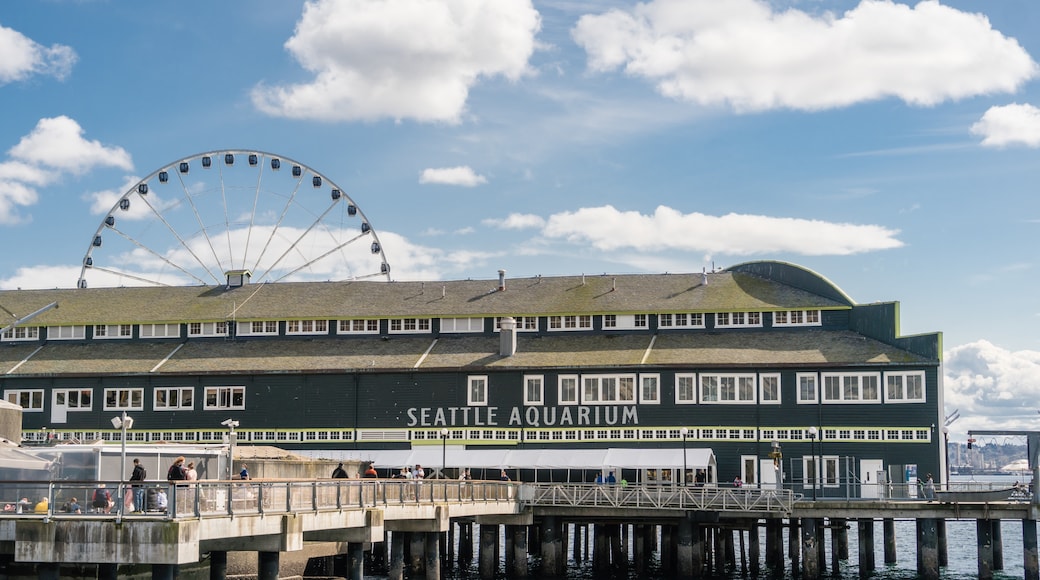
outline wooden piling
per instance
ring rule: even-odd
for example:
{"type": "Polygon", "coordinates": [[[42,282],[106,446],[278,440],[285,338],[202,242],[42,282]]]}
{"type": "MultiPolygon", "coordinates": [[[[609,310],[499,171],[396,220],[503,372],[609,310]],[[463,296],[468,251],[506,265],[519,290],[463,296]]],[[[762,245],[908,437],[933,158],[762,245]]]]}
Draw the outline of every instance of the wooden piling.
{"type": "Polygon", "coordinates": [[[1026,519],[1022,521],[1023,533],[1024,580],[1040,580],[1040,559],[1038,559],[1038,549],[1036,520],[1026,519]]]}
{"type": "Polygon", "coordinates": [[[977,536],[978,564],[978,576],[979,580],[991,580],[993,576],[992,526],[990,521],[985,519],[980,519],[976,520],[977,536]]]}
{"type": "Polygon", "coordinates": [[[876,566],[875,562],[874,541],[874,519],[863,518],[858,520],[857,525],[859,576],[863,578],[869,577],[875,570],[876,566]]]}
{"type": "Polygon", "coordinates": [[[894,519],[890,518],[883,518],[884,564],[892,564],[896,563],[896,552],[895,529],[894,519]]]}
{"type": "Polygon", "coordinates": [[[788,540],[789,556],[791,567],[792,576],[797,576],[799,571],[801,546],[800,539],[800,524],[799,520],[795,518],[790,518],[789,523],[788,540]]]}
{"type": "Polygon", "coordinates": [[[940,568],[948,566],[948,547],[946,529],[947,531],[946,520],[943,518],[936,519],[936,523],[938,546],[938,559],[940,568]]]}
{"type": "Polygon", "coordinates": [[[647,572],[649,555],[647,548],[647,524],[636,524],[633,528],[633,551],[634,569],[637,574],[642,575],[647,572]]]}
{"type": "Polygon", "coordinates": [[[918,577],[927,580],[938,580],[939,576],[938,551],[936,523],[934,518],[920,518],[916,520],[917,566],[918,577]]]}
{"type": "Polygon", "coordinates": [[[609,538],[604,524],[594,524],[592,533],[594,537],[593,544],[593,568],[595,576],[602,577],[609,575],[610,571],[610,553],[609,538]]]}
{"type": "Polygon", "coordinates": [[[694,535],[696,527],[691,518],[687,517],[679,520],[676,537],[676,549],[677,575],[681,578],[692,578],[694,574],[693,568],[695,559],[694,554],[695,544],[694,539],[694,535]]]}
{"type": "Polygon", "coordinates": [[[1002,540],[1001,521],[1000,519],[991,520],[992,529],[992,533],[991,533],[993,549],[993,570],[1004,570],[1003,551],[1003,544],[1002,540]]]}
{"type": "Polygon", "coordinates": [[[748,540],[748,558],[750,562],[750,574],[757,576],[760,572],[760,564],[759,560],[761,555],[759,535],[759,520],[751,520],[749,525],[748,540]]]}
{"type": "Polygon", "coordinates": [[[801,524],[802,564],[802,578],[809,580],[815,580],[821,578],[821,571],[819,557],[819,552],[817,544],[819,536],[817,531],[818,521],[816,518],[802,518],[800,524],[801,524]]]}

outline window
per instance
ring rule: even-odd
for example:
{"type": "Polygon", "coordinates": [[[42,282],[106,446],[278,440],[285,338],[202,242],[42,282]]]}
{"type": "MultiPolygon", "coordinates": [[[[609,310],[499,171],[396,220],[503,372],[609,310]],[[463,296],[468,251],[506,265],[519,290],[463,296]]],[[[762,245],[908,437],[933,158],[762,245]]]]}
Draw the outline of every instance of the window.
{"type": "Polygon", "coordinates": [[[815,403],[818,401],[817,386],[817,377],[815,373],[797,373],[798,393],[797,403],[815,403]]]}
{"type": "Polygon", "coordinates": [[[821,326],[821,321],[820,310],[790,310],[788,311],[778,311],[773,313],[773,326],[821,326]]]}
{"type": "Polygon", "coordinates": [[[761,312],[733,312],[731,313],[718,313],[714,316],[716,320],[715,327],[761,327],[761,312]]]}
{"type": "Polygon", "coordinates": [[[603,328],[617,328],[617,316],[612,314],[604,315],[603,320],[603,328]]]}
{"type": "Polygon", "coordinates": [[[250,321],[238,322],[236,331],[238,335],[278,335],[278,322],[273,320],[261,321],[250,321]]]}
{"type": "MultiPolygon", "coordinates": [[[[513,316],[517,331],[538,331],[538,318],[533,316],[513,316]]],[[[501,330],[500,322],[502,317],[495,317],[495,330],[496,332],[501,330]]]]}
{"type": "Polygon", "coordinates": [[[640,329],[644,329],[648,327],[648,317],[646,314],[622,315],[609,314],[603,316],[603,328],[608,329],[620,329],[625,330],[640,329]]]}
{"type": "Polygon", "coordinates": [[[54,402],[55,406],[63,407],[71,411],[90,411],[92,408],[92,389],[54,389],[53,394],[54,402]]]}
{"type": "Polygon", "coordinates": [[[328,320],[291,320],[287,322],[287,328],[286,333],[296,335],[319,335],[328,333],[328,320]]]}
{"type": "Polygon", "coordinates": [[[194,402],[193,400],[194,388],[190,387],[156,387],[153,392],[154,397],[153,402],[153,408],[158,411],[181,410],[190,410],[194,409],[194,402]]]}
{"type": "Polygon", "coordinates": [[[228,326],[226,321],[218,322],[205,322],[201,323],[197,322],[188,324],[188,335],[197,337],[214,336],[228,336],[228,326]]]}
{"type": "Polygon", "coordinates": [[[701,403],[754,403],[756,399],[755,388],[755,375],[716,375],[700,374],[701,398],[701,403]]]}
{"type": "Polygon", "coordinates": [[[924,372],[908,372],[906,373],[885,373],[885,382],[886,386],[885,399],[888,403],[925,402],[924,381],[924,372]]]}
{"type": "Polygon", "coordinates": [[[568,316],[549,316],[549,330],[587,330],[592,329],[592,317],[589,315],[583,315],[579,316],[572,315],[568,316]]]}
{"type": "Polygon", "coordinates": [[[472,376],[468,378],[467,401],[467,406],[488,406],[488,376],[472,376]]]}
{"type": "Polygon", "coordinates": [[[565,375],[558,378],[558,404],[578,404],[578,396],[577,389],[578,377],[574,375],[565,375]]]}
{"type": "Polygon", "coordinates": [[[106,388],[104,391],[104,410],[144,410],[143,402],[144,388],[106,388]]]}
{"type": "Polygon", "coordinates": [[[676,374],[676,404],[691,404],[696,403],[696,376],[692,374],[686,375],[676,374]]]}
{"type": "Polygon", "coordinates": [[[21,406],[24,411],[42,411],[44,407],[44,390],[14,389],[4,391],[4,397],[7,402],[21,406]]]}
{"type": "Polygon", "coordinates": [[[484,319],[477,317],[475,318],[442,318],[440,322],[440,331],[443,333],[468,333],[483,332],[484,328],[484,319]]]}
{"type": "Polygon", "coordinates": [[[583,392],[582,403],[587,404],[635,403],[635,375],[582,375],[583,392]]]}
{"type": "Polygon", "coordinates": [[[128,324],[120,325],[94,325],[93,338],[106,339],[131,338],[133,326],[128,324]]]}
{"type": "Polygon", "coordinates": [[[541,405],[544,403],[543,396],[543,375],[524,375],[524,405],[541,405]]]}
{"type": "Polygon", "coordinates": [[[241,386],[214,386],[204,388],[205,395],[204,410],[245,410],[245,387],[241,386]]]}
{"type": "Polygon", "coordinates": [[[142,324],[140,327],[140,338],[180,338],[180,324],[142,324]]]}
{"type": "Polygon", "coordinates": [[[704,323],[703,314],[699,313],[671,313],[667,314],[658,314],[658,328],[704,328],[704,323]]]}
{"type": "Polygon", "coordinates": [[[401,319],[390,319],[390,333],[429,333],[431,328],[430,323],[431,319],[427,318],[405,318],[401,319]]]}
{"type": "Polygon", "coordinates": [[[644,374],[640,376],[640,403],[647,404],[660,404],[659,374],[644,374]]]}
{"type": "Polygon", "coordinates": [[[764,404],[778,404],[781,402],[780,393],[780,374],[763,374],[759,376],[760,394],[760,401],[764,404]]]}
{"type": "Polygon", "coordinates": [[[850,374],[835,374],[823,373],[823,399],[824,403],[880,402],[880,395],[878,381],[878,375],[874,373],[850,374]]]}
{"type": "Polygon", "coordinates": [[[379,323],[378,319],[351,319],[349,320],[342,320],[338,321],[338,334],[374,334],[379,332],[379,323]]]}
{"type": "Polygon", "coordinates": [[[803,456],[803,471],[804,477],[803,484],[803,488],[807,489],[811,489],[819,487],[819,481],[818,458],[814,456],[803,456]]]}
{"type": "Polygon", "coordinates": [[[4,332],[2,336],[2,340],[7,341],[20,341],[39,340],[39,327],[31,327],[17,326],[4,332]]]}
{"type": "Polygon", "coordinates": [[[85,339],[85,326],[49,326],[47,329],[47,336],[48,340],[62,340],[85,339]]]}

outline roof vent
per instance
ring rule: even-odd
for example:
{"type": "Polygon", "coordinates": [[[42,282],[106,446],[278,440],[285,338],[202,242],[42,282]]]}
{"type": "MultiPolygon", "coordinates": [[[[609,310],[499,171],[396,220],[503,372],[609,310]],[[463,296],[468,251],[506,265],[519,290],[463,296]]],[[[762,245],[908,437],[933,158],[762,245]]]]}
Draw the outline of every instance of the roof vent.
{"type": "Polygon", "coordinates": [[[500,356],[511,356],[516,353],[517,343],[517,337],[516,322],[514,318],[507,316],[501,318],[499,322],[500,330],[500,356]]]}
{"type": "Polygon", "coordinates": [[[702,267],[702,285],[706,286],[707,284],[708,286],[708,279],[705,268],[702,267]]]}
{"type": "Polygon", "coordinates": [[[227,282],[227,288],[234,288],[244,286],[250,282],[251,274],[250,270],[232,270],[226,272],[227,282]]]}
{"type": "Polygon", "coordinates": [[[499,278],[498,291],[505,291],[505,276],[506,270],[500,268],[498,271],[499,278]]]}

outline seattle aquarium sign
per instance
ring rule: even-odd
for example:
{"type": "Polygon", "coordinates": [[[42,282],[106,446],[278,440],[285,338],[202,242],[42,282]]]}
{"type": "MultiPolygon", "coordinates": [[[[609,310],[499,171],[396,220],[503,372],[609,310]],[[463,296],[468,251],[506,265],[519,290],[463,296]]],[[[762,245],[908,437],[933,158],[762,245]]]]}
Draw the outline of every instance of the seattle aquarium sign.
{"type": "Polygon", "coordinates": [[[415,407],[407,409],[407,427],[505,426],[510,427],[546,427],[639,425],[637,406],[582,406],[537,406],[502,408],[492,406],[482,407],[415,407]]]}

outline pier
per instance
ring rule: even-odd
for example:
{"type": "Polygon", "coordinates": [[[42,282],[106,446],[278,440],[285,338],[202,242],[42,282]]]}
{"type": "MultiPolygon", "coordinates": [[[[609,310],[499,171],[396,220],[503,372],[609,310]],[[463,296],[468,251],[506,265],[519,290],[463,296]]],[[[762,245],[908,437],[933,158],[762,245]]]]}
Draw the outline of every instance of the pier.
{"type": "MultiPolygon", "coordinates": [[[[979,578],[990,578],[1004,566],[1000,520],[1022,521],[1024,578],[1037,580],[1037,505],[1028,501],[951,502],[916,500],[808,500],[788,490],[672,485],[615,485],[436,480],[253,480],[148,484],[169,494],[166,510],[130,513],[122,503],[90,514],[90,500],[81,501],[83,514],[59,511],[69,497],[86,498],[99,482],[8,482],[0,485],[8,497],[15,491],[50,500],[40,513],[31,506],[0,512],[0,555],[3,565],[33,564],[40,579],[59,579],[62,565],[97,565],[99,578],[117,578],[120,566],[150,566],[152,579],[175,578],[179,567],[209,559],[210,579],[224,579],[228,552],[256,552],[259,579],[277,579],[280,554],[302,550],[306,542],[328,542],[337,548],[330,559],[336,575],[361,580],[365,561],[384,568],[392,580],[407,576],[437,579],[455,563],[471,563],[476,552],[482,579],[504,572],[511,577],[562,577],[569,551],[576,560],[591,559],[597,571],[623,568],[644,569],[654,553],[665,571],[680,577],[696,578],[731,569],[757,574],[763,554],[766,567],[791,569],[796,577],[816,579],[849,557],[850,530],[858,543],[860,575],[869,575],[875,568],[874,528],[880,520],[885,544],[880,549],[885,562],[895,562],[896,549],[915,549],[921,578],[937,578],[946,561],[946,520],[976,520],[979,578]],[[914,520],[917,530],[915,546],[896,547],[893,521],[914,520]],[[538,574],[530,568],[533,554],[540,557],[538,574]],[[824,553],[825,534],[830,534],[831,554],[824,553]]],[[[132,491],[124,482],[108,482],[117,499],[132,491]]]]}

